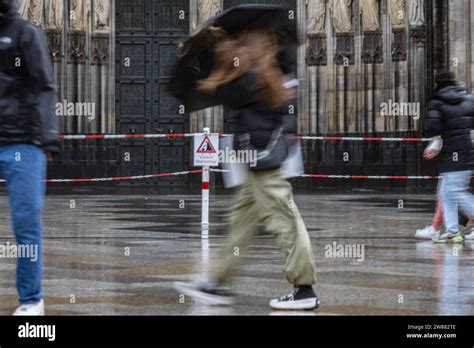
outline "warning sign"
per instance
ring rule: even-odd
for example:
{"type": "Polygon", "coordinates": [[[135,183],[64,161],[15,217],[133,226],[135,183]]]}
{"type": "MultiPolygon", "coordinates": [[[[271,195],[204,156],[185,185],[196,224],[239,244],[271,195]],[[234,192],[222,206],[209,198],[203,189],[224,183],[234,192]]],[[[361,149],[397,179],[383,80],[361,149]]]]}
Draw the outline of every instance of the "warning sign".
{"type": "Polygon", "coordinates": [[[194,136],[194,166],[219,166],[219,136],[216,134],[200,134],[194,136]]]}
{"type": "Polygon", "coordinates": [[[217,153],[208,135],[205,135],[199,146],[197,150],[197,153],[202,154],[213,154],[217,153]]]}

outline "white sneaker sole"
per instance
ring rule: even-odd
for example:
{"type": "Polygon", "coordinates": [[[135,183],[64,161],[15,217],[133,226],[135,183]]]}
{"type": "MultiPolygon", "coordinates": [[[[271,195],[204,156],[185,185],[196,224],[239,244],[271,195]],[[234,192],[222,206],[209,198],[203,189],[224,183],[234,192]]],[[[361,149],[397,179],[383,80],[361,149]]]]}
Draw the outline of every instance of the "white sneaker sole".
{"type": "Polygon", "coordinates": [[[426,240],[431,240],[439,238],[439,234],[435,233],[427,233],[419,232],[417,231],[415,235],[416,240],[417,239],[426,240]]]}
{"type": "Polygon", "coordinates": [[[461,237],[454,240],[455,239],[433,239],[433,243],[438,244],[460,244],[464,243],[464,239],[465,238],[461,237]]]}
{"type": "Polygon", "coordinates": [[[234,299],[216,295],[206,293],[201,291],[192,285],[192,284],[180,282],[177,282],[172,285],[178,292],[195,299],[203,302],[208,305],[225,306],[229,306],[235,303],[234,299]]]}
{"type": "Polygon", "coordinates": [[[290,301],[280,301],[276,299],[270,301],[270,305],[273,309],[286,310],[308,310],[315,309],[319,307],[320,303],[319,299],[315,298],[311,298],[309,299],[290,301]]]}
{"type": "Polygon", "coordinates": [[[27,313],[23,313],[21,314],[15,313],[11,316],[23,316],[27,317],[32,316],[30,317],[39,316],[45,316],[44,312],[37,312],[33,313],[29,312],[27,313]]]}
{"type": "Polygon", "coordinates": [[[26,311],[19,311],[19,309],[14,312],[13,315],[14,316],[45,316],[44,306],[43,306],[39,308],[33,308],[26,311]]]}

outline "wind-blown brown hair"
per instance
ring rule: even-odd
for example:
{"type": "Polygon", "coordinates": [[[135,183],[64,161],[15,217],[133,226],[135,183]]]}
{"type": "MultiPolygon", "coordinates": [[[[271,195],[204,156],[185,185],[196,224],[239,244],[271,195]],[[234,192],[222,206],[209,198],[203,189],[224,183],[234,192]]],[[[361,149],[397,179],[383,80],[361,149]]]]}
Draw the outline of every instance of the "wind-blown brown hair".
{"type": "Polygon", "coordinates": [[[213,94],[218,87],[227,83],[239,77],[252,70],[256,73],[256,90],[259,91],[259,97],[265,106],[271,108],[275,108],[294,97],[294,91],[283,88],[284,79],[284,75],[280,68],[277,58],[279,47],[276,36],[271,31],[255,30],[247,31],[234,36],[229,36],[222,28],[214,28],[209,32],[215,37],[219,38],[215,47],[214,58],[215,60],[214,69],[208,77],[198,82],[198,89],[209,94],[213,94]]]}

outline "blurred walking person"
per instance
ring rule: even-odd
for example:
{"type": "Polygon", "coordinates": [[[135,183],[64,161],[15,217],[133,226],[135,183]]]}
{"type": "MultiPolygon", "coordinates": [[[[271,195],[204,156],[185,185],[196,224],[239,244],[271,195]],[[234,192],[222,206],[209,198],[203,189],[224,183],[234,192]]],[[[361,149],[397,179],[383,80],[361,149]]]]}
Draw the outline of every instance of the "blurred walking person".
{"type": "Polygon", "coordinates": [[[219,40],[215,49],[215,67],[207,78],[198,82],[199,90],[214,97],[228,107],[238,110],[238,125],[239,131],[236,135],[239,150],[255,150],[260,154],[255,168],[251,168],[244,183],[240,188],[230,218],[230,234],[207,283],[178,283],[175,288],[186,295],[203,300],[209,304],[228,305],[233,303],[232,297],[225,289],[236,269],[240,258],[235,255],[236,249],[241,256],[248,248],[255,233],[260,225],[264,225],[275,237],[285,257],[284,273],[288,282],[294,286],[290,293],[270,301],[270,306],[275,309],[298,310],[307,310],[319,307],[319,300],[313,288],[316,281],[316,274],[310,239],[304,223],[294,201],[291,184],[281,176],[280,166],[287,156],[288,150],[288,134],[295,134],[297,130],[297,116],[290,111],[295,107],[295,84],[284,78],[289,69],[284,51],[280,50],[275,32],[263,30],[248,30],[236,35],[229,35],[221,28],[212,28],[212,35],[219,40]]]}
{"type": "MultiPolygon", "coordinates": [[[[436,74],[437,91],[428,106],[428,120],[427,129],[430,136],[442,136],[443,142],[443,147],[439,155],[441,168],[441,178],[438,184],[438,196],[442,207],[443,219],[446,231],[433,241],[437,243],[462,243],[464,240],[459,229],[458,209],[471,220],[474,218],[474,197],[469,191],[470,177],[474,168],[474,97],[466,93],[464,89],[459,87],[452,72],[447,71],[436,74]]],[[[426,153],[425,158],[430,159],[435,157],[426,153]]]]}
{"type": "MultiPolygon", "coordinates": [[[[430,240],[437,239],[441,233],[441,230],[443,226],[443,217],[442,204],[438,198],[436,201],[435,215],[433,217],[431,225],[426,226],[422,229],[418,229],[415,234],[415,238],[420,239],[430,240]]],[[[468,229],[469,219],[459,212],[458,211],[460,230],[466,232],[468,229]]],[[[465,235],[464,238],[469,240],[474,239],[474,233],[471,228],[470,234],[465,235]]]]}
{"type": "Polygon", "coordinates": [[[16,280],[20,305],[13,315],[44,315],[44,307],[42,287],[42,240],[43,234],[42,217],[47,161],[55,153],[59,151],[59,141],[58,124],[54,110],[56,94],[52,65],[45,37],[39,28],[19,17],[17,13],[15,0],[0,0],[0,176],[5,179],[11,212],[14,233],[17,245],[37,252],[36,257],[18,257],[16,280]]]}
{"type": "MultiPolygon", "coordinates": [[[[416,231],[415,238],[422,239],[426,239],[431,240],[436,239],[440,236],[443,225],[443,215],[442,206],[439,199],[437,197],[436,202],[435,214],[432,220],[432,224],[416,231]]],[[[423,157],[428,160],[431,160],[437,157],[441,151],[443,143],[441,136],[435,136],[430,142],[426,148],[423,153],[423,157]]],[[[469,219],[459,212],[458,212],[461,229],[465,231],[469,222],[469,219]]],[[[474,233],[465,236],[465,239],[473,239],[474,233]]]]}

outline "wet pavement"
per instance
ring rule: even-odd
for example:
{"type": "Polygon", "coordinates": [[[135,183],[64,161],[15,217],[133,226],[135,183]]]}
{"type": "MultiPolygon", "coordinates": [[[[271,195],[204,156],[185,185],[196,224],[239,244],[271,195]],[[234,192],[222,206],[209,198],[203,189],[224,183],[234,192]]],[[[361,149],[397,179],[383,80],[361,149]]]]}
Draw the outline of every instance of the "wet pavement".
{"type": "MultiPolygon", "coordinates": [[[[225,216],[232,202],[232,196],[211,195],[211,222],[208,240],[201,238],[200,213],[200,196],[105,196],[47,196],[45,212],[45,264],[44,285],[46,309],[48,315],[170,315],[203,314],[226,315],[278,315],[282,312],[272,312],[268,305],[269,300],[291,290],[282,273],[283,258],[273,238],[262,230],[249,253],[241,256],[243,262],[241,270],[233,284],[232,290],[240,296],[234,307],[208,307],[181,296],[172,289],[172,282],[200,278],[215,259],[225,237],[225,216]]],[[[318,311],[297,313],[311,315],[474,315],[474,242],[467,242],[463,245],[434,245],[429,241],[418,241],[413,238],[415,230],[431,223],[433,205],[433,195],[401,195],[377,193],[357,194],[315,194],[295,197],[311,236],[318,273],[317,291],[322,303],[318,311]]],[[[0,259],[0,315],[9,315],[18,303],[14,281],[15,259],[0,259]]],[[[6,196],[0,195],[0,244],[13,242],[6,196]]]]}

